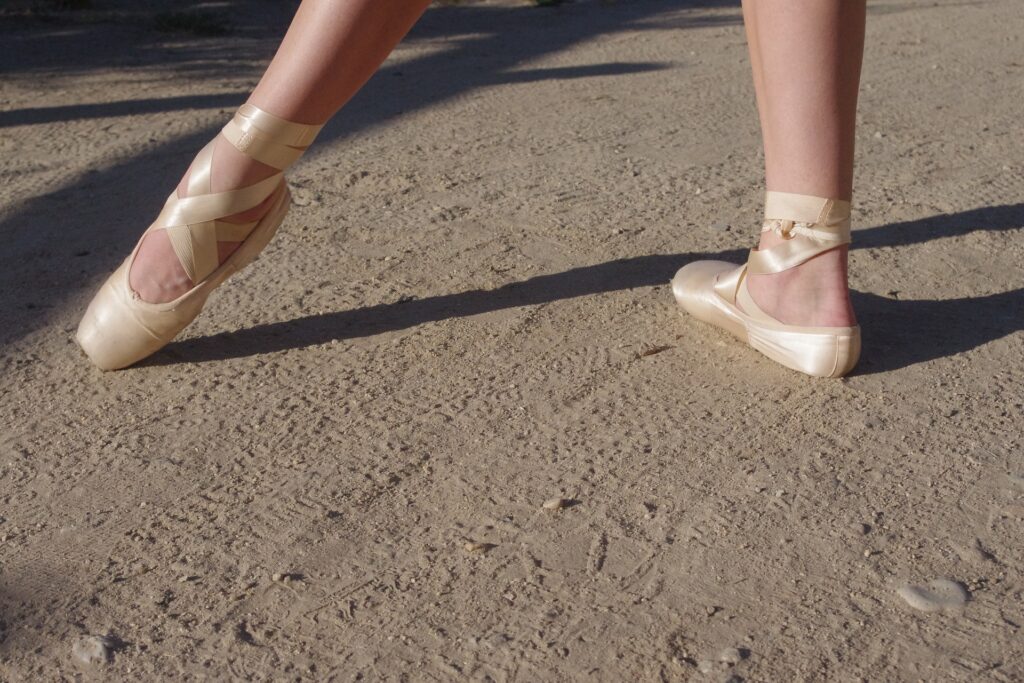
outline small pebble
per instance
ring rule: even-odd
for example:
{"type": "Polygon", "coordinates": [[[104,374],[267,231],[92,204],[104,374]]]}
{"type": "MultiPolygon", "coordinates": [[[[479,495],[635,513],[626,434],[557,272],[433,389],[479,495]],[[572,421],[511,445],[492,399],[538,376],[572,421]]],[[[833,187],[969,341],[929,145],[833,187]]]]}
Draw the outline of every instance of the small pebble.
{"type": "Polygon", "coordinates": [[[713,661],[707,660],[698,660],[697,667],[700,672],[705,674],[713,672],[715,669],[715,665],[713,661]]]}
{"type": "Polygon", "coordinates": [[[104,664],[110,661],[111,657],[111,651],[114,643],[112,638],[108,636],[85,636],[78,639],[72,647],[72,657],[83,664],[104,664]]]}
{"type": "Polygon", "coordinates": [[[746,658],[746,652],[738,648],[732,647],[722,650],[718,657],[719,661],[726,664],[734,665],[746,658]]]}
{"type": "Polygon", "coordinates": [[[493,649],[499,648],[505,645],[512,640],[511,637],[504,633],[496,633],[489,636],[483,641],[485,645],[493,649]]]}
{"type": "Polygon", "coordinates": [[[485,553],[496,547],[495,544],[469,541],[464,544],[464,550],[473,553],[485,553]]]}
{"type": "Polygon", "coordinates": [[[569,507],[572,503],[572,499],[562,498],[553,498],[546,501],[542,504],[542,508],[546,510],[555,511],[569,507]]]}
{"type": "Polygon", "coordinates": [[[962,607],[969,598],[968,592],[960,583],[946,579],[938,579],[930,582],[927,587],[914,585],[906,584],[897,589],[898,595],[912,607],[919,610],[928,612],[939,611],[945,609],[956,609],[962,607]]]}
{"type": "Polygon", "coordinates": [[[276,582],[280,582],[285,578],[285,574],[281,573],[274,573],[271,577],[272,581],[276,582]]]}

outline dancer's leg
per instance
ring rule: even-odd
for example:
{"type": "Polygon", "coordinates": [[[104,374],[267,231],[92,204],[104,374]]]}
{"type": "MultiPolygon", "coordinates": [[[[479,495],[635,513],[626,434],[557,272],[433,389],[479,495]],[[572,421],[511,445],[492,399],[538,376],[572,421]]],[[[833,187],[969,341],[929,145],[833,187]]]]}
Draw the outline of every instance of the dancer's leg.
{"type": "MultiPolygon", "coordinates": [[[[767,190],[847,200],[852,196],[855,118],[865,31],[865,0],[823,2],[819,0],[742,0],[765,152],[767,190]]],[[[768,275],[750,275],[748,285],[752,297],[762,309],[784,323],[809,326],[843,326],[856,324],[849,298],[846,273],[847,247],[825,253],[796,268],[768,275]]],[[[771,248],[782,239],[771,233],[763,233],[760,248],[771,248]]]]}
{"type": "MultiPolygon", "coordinates": [[[[369,78],[424,11],[430,0],[304,0],[268,69],[248,101],[281,118],[299,123],[322,124],[342,107],[369,78]]],[[[157,229],[146,236],[131,269],[130,284],[143,300],[156,303],[172,300],[190,289],[193,284],[184,271],[165,232],[157,229]]],[[[275,170],[238,151],[221,136],[215,142],[211,188],[214,193],[246,186],[273,175],[275,170]]],[[[267,205],[233,217],[238,223],[254,220],[267,211],[267,205]]],[[[222,262],[239,244],[226,242],[218,245],[222,262]]],[[[178,188],[178,196],[186,196],[187,172],[178,188]]]]}

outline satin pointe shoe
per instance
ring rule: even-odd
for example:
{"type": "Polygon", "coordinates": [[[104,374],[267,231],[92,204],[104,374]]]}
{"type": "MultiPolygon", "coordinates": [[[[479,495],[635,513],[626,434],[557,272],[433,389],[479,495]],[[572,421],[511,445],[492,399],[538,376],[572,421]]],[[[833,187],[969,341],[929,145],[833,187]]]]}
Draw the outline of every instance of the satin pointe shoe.
{"type": "Polygon", "coordinates": [[[187,182],[187,197],[180,198],[173,191],[156,220],[146,231],[165,230],[177,257],[194,286],[180,297],[167,303],[149,303],[141,299],[129,284],[129,273],[142,240],[92,299],[76,333],[76,340],[93,363],[103,371],[128,367],[164,347],[200,313],[210,293],[228,278],[254,261],[276,232],[290,207],[290,194],[282,172],[298,158],[312,142],[322,126],[298,124],[281,119],[249,104],[244,104],[220,133],[239,151],[280,171],[271,177],[243,188],[216,193],[211,192],[212,141],[199,152],[187,182]],[[258,207],[271,197],[270,209],[260,220],[248,223],[230,223],[220,219],[258,207]],[[218,264],[218,243],[222,241],[242,243],[223,263],[218,264]]]}
{"type": "Polygon", "coordinates": [[[764,232],[773,231],[786,241],[767,250],[751,250],[747,263],[741,266],[721,261],[696,261],[681,268],[672,280],[672,291],[680,307],[698,319],[724,329],[770,358],[789,368],[817,377],[840,377],[853,369],[859,359],[861,344],[860,327],[804,327],[785,324],[771,317],[755,304],[747,288],[747,275],[777,273],[797,266],[824,252],[850,243],[850,202],[803,195],[768,191],[766,195],[764,232]]]}

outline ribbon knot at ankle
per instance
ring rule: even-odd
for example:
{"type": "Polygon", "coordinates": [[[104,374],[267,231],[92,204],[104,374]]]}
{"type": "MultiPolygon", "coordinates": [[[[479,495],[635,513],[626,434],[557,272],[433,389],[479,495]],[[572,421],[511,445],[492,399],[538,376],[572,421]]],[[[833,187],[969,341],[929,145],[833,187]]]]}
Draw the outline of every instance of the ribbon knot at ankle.
{"type": "Polygon", "coordinates": [[[841,232],[835,229],[816,229],[815,224],[790,220],[776,219],[770,219],[763,222],[761,233],[771,232],[783,239],[790,239],[799,236],[826,243],[833,242],[837,245],[843,243],[846,238],[841,232]]]}
{"type": "Polygon", "coordinates": [[[761,232],[771,232],[782,238],[783,242],[769,249],[752,251],[746,267],[749,274],[766,274],[780,272],[799,265],[819,254],[850,242],[850,202],[843,200],[770,191],[766,195],[764,221],[761,232]]]}
{"type": "Polygon", "coordinates": [[[835,242],[838,238],[849,242],[850,220],[850,205],[849,201],[827,198],[770,191],[766,193],[763,232],[773,232],[781,237],[801,236],[827,242],[835,242]]]}

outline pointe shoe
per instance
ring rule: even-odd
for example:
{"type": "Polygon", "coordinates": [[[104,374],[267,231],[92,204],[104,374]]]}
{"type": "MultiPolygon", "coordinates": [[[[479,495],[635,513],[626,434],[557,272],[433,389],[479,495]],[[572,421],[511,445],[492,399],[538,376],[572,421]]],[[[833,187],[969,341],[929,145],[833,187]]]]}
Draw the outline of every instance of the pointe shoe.
{"type": "Polygon", "coordinates": [[[763,354],[789,368],[817,377],[840,377],[853,369],[859,359],[861,339],[859,326],[845,327],[806,327],[785,324],[771,317],[755,304],[747,288],[747,275],[777,273],[797,266],[824,252],[850,243],[850,202],[787,193],[767,192],[763,232],[773,231],[787,241],[769,250],[751,250],[747,263],[741,266],[721,261],[699,261],[688,264],[678,271],[672,281],[673,294],[681,308],[700,320],[721,327],[763,354]]]}
{"type": "Polygon", "coordinates": [[[161,349],[198,316],[211,292],[229,277],[254,261],[276,232],[290,207],[290,195],[282,171],[295,162],[312,142],[321,126],[298,124],[281,119],[245,103],[220,133],[238,150],[263,163],[281,171],[251,186],[212,194],[210,180],[213,151],[213,141],[201,150],[190,172],[186,197],[180,198],[173,191],[156,220],[146,231],[166,230],[174,251],[194,287],[178,298],[168,303],[147,303],[129,285],[129,273],[142,239],[119,268],[110,276],[88,306],[75,338],[92,362],[103,371],[127,367],[161,349]],[[260,220],[247,223],[231,223],[219,220],[258,207],[273,196],[269,211],[260,220]],[[242,242],[223,263],[218,264],[218,241],[242,242]]]}

